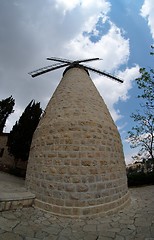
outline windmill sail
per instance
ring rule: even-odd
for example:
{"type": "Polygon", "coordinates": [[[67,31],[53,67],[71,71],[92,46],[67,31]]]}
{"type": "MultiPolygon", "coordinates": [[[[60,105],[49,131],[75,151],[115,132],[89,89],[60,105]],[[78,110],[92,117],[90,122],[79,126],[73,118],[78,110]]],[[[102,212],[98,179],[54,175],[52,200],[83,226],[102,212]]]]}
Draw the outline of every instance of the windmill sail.
{"type": "Polygon", "coordinates": [[[56,64],[41,68],[37,70],[33,71],[29,73],[32,77],[35,77],[51,71],[64,67],[68,66],[68,64],[64,63],[66,64],[56,64]]]}
{"type": "Polygon", "coordinates": [[[103,72],[98,69],[93,68],[88,66],[86,66],[86,70],[87,69],[94,72],[99,74],[102,75],[103,75],[114,80],[118,82],[123,83],[123,82],[124,81],[119,78],[108,73],[103,71],[103,72]]]}
{"type": "MultiPolygon", "coordinates": [[[[102,71],[98,69],[81,64],[82,63],[84,63],[92,61],[101,60],[100,58],[94,58],[79,60],[73,61],[65,59],[60,58],[50,57],[46,59],[49,60],[55,61],[60,63],[56,64],[55,64],[45,67],[39,69],[31,72],[29,74],[33,77],[35,77],[51,71],[59,69],[65,67],[70,67],[68,68],[75,67],[83,67],[88,70],[92,71],[98,74],[103,75],[114,80],[118,82],[123,83],[123,80],[106,72],[102,71]]],[[[66,72],[67,68],[65,71],[66,72]]]]}

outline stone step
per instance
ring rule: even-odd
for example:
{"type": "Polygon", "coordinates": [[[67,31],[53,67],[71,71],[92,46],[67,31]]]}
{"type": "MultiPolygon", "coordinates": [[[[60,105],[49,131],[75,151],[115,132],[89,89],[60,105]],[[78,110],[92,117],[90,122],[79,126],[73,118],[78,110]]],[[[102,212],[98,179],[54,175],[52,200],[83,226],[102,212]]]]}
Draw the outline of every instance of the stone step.
{"type": "Polygon", "coordinates": [[[29,192],[20,192],[16,193],[1,193],[0,196],[0,211],[4,211],[17,209],[18,208],[29,207],[33,205],[35,197],[35,195],[29,192]]]}
{"type": "Polygon", "coordinates": [[[35,197],[35,195],[29,192],[21,192],[19,193],[1,193],[0,198],[0,211],[13,210],[18,208],[29,207],[33,205],[35,197]]]}
{"type": "Polygon", "coordinates": [[[19,208],[27,207],[32,206],[35,198],[35,195],[27,190],[25,187],[25,183],[24,179],[19,178],[6,173],[0,172],[0,212],[2,211],[11,210],[19,208]]]}

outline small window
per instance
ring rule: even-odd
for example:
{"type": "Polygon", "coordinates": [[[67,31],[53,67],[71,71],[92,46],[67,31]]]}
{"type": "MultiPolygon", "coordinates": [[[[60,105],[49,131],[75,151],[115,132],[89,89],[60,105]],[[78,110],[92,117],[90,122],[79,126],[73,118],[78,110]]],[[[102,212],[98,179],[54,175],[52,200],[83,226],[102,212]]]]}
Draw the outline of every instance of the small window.
{"type": "Polygon", "coordinates": [[[0,148],[0,157],[2,158],[4,152],[4,148],[0,148]]]}

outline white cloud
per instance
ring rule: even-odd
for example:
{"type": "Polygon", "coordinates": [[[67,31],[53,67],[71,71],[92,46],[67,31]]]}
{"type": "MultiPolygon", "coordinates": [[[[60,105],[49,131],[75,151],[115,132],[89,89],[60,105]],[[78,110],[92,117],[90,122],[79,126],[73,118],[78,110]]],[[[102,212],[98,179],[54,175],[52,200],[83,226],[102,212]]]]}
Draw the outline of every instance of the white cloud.
{"type": "Polygon", "coordinates": [[[145,0],[143,6],[142,4],[141,12],[141,16],[142,16],[147,20],[148,24],[149,27],[153,38],[154,40],[154,1],[152,0],[145,0]]]}
{"type": "Polygon", "coordinates": [[[134,162],[133,156],[136,156],[138,152],[137,151],[136,149],[131,150],[133,149],[129,149],[129,153],[128,151],[125,155],[125,161],[126,165],[130,164],[134,162]]]}
{"type": "MultiPolygon", "coordinates": [[[[58,71],[38,77],[37,79],[32,79],[27,73],[32,70],[50,64],[45,62],[46,57],[54,56],[68,58],[72,59],[98,57],[103,58],[103,61],[90,63],[95,67],[112,73],[122,65],[127,63],[130,54],[129,47],[129,39],[124,38],[122,30],[109,20],[109,12],[111,9],[111,4],[106,0],[74,0],[70,1],[66,0],[48,0],[20,1],[12,0],[11,2],[8,0],[0,2],[0,26],[1,30],[0,39],[0,79],[1,83],[0,94],[2,98],[12,95],[16,101],[16,114],[13,114],[12,121],[9,117],[8,127],[15,123],[15,117],[19,116],[20,109],[24,109],[31,100],[41,101],[42,108],[44,108],[56,87],[61,76],[58,71]],[[108,31],[101,36],[98,42],[91,42],[88,36],[97,35],[99,30],[96,26],[100,16],[103,24],[108,23],[108,31]],[[88,33],[87,37],[83,35],[84,31],[88,33]]],[[[121,117],[120,111],[114,109],[114,104],[121,100],[126,101],[128,97],[128,91],[132,86],[131,80],[137,76],[138,66],[131,69],[127,69],[123,72],[119,72],[119,76],[125,80],[124,84],[120,85],[109,80],[92,74],[92,77],[101,94],[104,98],[115,120],[121,117]]]]}
{"type": "Polygon", "coordinates": [[[121,100],[122,101],[126,101],[129,97],[129,90],[132,88],[133,80],[139,76],[139,66],[137,65],[133,67],[129,69],[129,68],[123,71],[118,71],[120,72],[116,75],[125,81],[124,82],[123,84],[119,84],[109,79],[108,78],[104,79],[101,77],[97,77],[99,78],[95,79],[95,83],[100,93],[103,97],[106,103],[110,110],[112,116],[115,122],[116,121],[123,117],[122,116],[118,109],[115,109],[115,103],[116,103],[121,100]]]}
{"type": "MultiPolygon", "coordinates": [[[[103,59],[103,61],[101,62],[93,63],[95,67],[96,66],[103,68],[108,71],[112,71],[117,68],[122,64],[124,64],[127,62],[129,55],[129,41],[123,37],[121,32],[119,28],[117,27],[112,23],[111,22],[111,26],[107,34],[103,36],[102,37],[99,41],[95,43],[90,40],[89,37],[82,36],[82,32],[77,36],[73,39],[72,39],[66,44],[66,48],[68,53],[70,57],[74,57],[73,58],[77,56],[81,58],[99,57],[103,59]]],[[[96,24],[98,22],[95,22],[95,26],[96,24]]]]}
{"type": "Polygon", "coordinates": [[[8,131],[9,128],[11,131],[12,127],[12,121],[15,125],[15,122],[19,120],[19,116],[21,116],[23,112],[23,109],[16,105],[14,107],[14,113],[13,113],[8,117],[6,122],[6,126],[3,131],[5,132],[9,132],[8,131]]]}
{"type": "Polygon", "coordinates": [[[139,65],[135,65],[135,66],[131,68],[127,68],[123,71],[119,71],[118,74],[119,77],[124,80],[124,82],[121,86],[120,93],[120,100],[125,101],[130,97],[128,92],[132,87],[133,80],[140,76],[139,69],[140,69],[139,65]]]}
{"type": "MultiPolygon", "coordinates": [[[[101,38],[98,42],[92,42],[89,38],[89,36],[83,36],[82,32],[75,37],[75,38],[70,40],[65,46],[68,56],[73,59],[78,58],[80,59],[85,58],[99,57],[104,60],[100,61],[92,62],[91,66],[101,69],[103,71],[113,72],[114,70],[118,69],[120,65],[127,63],[130,54],[129,49],[129,40],[124,38],[121,31],[116,25],[109,21],[110,25],[109,31],[103,36],[101,38]]],[[[122,117],[120,112],[117,108],[116,110],[114,105],[120,100],[125,102],[129,97],[128,92],[132,87],[132,82],[135,78],[139,76],[139,66],[135,66],[130,69],[126,69],[122,72],[118,72],[118,76],[125,80],[124,84],[118,84],[109,79],[107,79],[104,77],[99,77],[92,74],[92,78],[94,81],[100,93],[105,100],[113,118],[116,121],[122,117]]],[[[92,25],[94,28],[90,30],[92,32],[96,26],[97,20],[96,18],[92,25]]]]}
{"type": "Polygon", "coordinates": [[[78,0],[69,1],[63,0],[56,0],[55,2],[55,6],[57,10],[62,10],[64,15],[65,15],[67,11],[71,11],[72,10],[79,4],[80,4],[80,1],[78,0]]]}
{"type": "Polygon", "coordinates": [[[109,2],[105,0],[94,0],[96,1],[92,0],[81,0],[80,2],[82,7],[88,9],[86,8],[91,8],[95,9],[93,8],[104,9],[102,10],[106,13],[109,11],[110,7],[111,6],[109,2]]]}
{"type": "MultiPolygon", "coordinates": [[[[55,6],[57,10],[61,10],[62,11],[64,15],[69,11],[71,11],[76,8],[79,7],[85,11],[85,16],[89,11],[92,12],[92,10],[95,15],[96,10],[100,13],[102,9],[105,14],[109,11],[111,5],[110,4],[107,0],[74,0],[69,1],[67,0],[55,0],[55,6]]],[[[49,0],[51,1],[52,4],[53,2],[53,0],[49,0]]]]}

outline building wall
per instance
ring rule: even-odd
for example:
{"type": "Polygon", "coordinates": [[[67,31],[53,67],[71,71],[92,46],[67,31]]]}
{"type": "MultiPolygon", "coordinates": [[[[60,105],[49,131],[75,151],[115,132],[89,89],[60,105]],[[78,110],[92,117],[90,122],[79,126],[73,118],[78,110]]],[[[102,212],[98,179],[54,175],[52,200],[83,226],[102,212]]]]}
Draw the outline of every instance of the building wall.
{"type": "Polygon", "coordinates": [[[14,162],[13,157],[9,155],[7,145],[7,141],[9,133],[0,133],[0,165],[2,166],[6,166],[10,167],[13,166],[14,162]]]}

